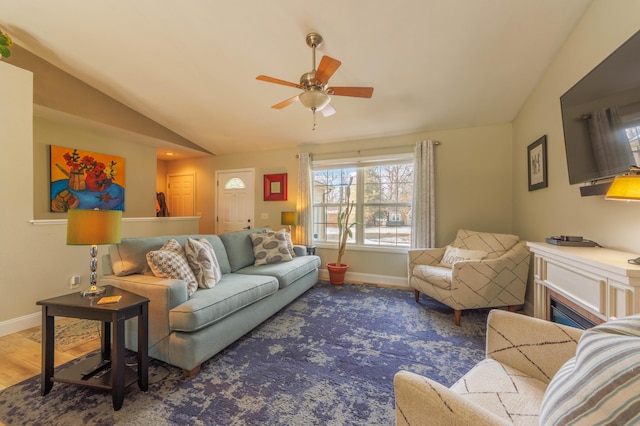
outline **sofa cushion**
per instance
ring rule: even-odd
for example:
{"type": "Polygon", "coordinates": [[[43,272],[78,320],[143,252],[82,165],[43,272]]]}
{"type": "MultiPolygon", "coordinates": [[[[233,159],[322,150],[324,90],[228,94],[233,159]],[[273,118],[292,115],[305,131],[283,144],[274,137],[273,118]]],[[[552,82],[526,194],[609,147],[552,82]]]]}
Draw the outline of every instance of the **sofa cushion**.
{"type": "Polygon", "coordinates": [[[174,308],[169,311],[169,323],[172,331],[192,332],[204,328],[237,311],[257,301],[274,293],[278,290],[278,282],[274,277],[260,276],[252,276],[236,274],[224,274],[216,286],[210,289],[198,289],[189,300],[174,308]]]}
{"type": "Polygon", "coordinates": [[[220,279],[222,274],[212,245],[204,238],[197,240],[188,237],[185,246],[185,252],[188,263],[194,274],[198,283],[198,288],[212,288],[220,279]]]}
{"type": "Polygon", "coordinates": [[[288,247],[284,231],[275,232],[271,231],[266,231],[266,232],[250,234],[253,247],[253,251],[255,259],[254,266],[263,265],[291,261],[292,257],[288,247]]]}
{"type": "Polygon", "coordinates": [[[255,261],[251,239],[248,235],[255,233],[259,233],[268,228],[260,228],[236,231],[225,233],[220,235],[220,239],[224,245],[230,265],[230,272],[234,272],[242,268],[253,264],[255,261]]]}
{"type": "Polygon", "coordinates": [[[640,345],[640,315],[635,315],[630,317],[615,319],[586,331],[579,341],[576,356],[565,363],[552,379],[549,384],[542,403],[540,418],[541,424],[547,425],[574,424],[608,424],[623,425],[640,423],[640,345]]]}
{"type": "Polygon", "coordinates": [[[455,247],[472,250],[482,250],[488,253],[485,259],[492,259],[497,258],[503,255],[519,241],[518,235],[480,232],[462,229],[459,229],[457,233],[456,238],[451,245],[455,247]]]}
{"type": "Polygon", "coordinates": [[[196,278],[187,261],[183,249],[175,239],[170,239],[158,250],[148,252],[146,256],[150,269],[156,277],[184,280],[187,284],[187,290],[189,297],[193,294],[198,286],[196,278]]]}
{"type": "Polygon", "coordinates": [[[109,253],[114,274],[118,276],[124,276],[134,274],[142,274],[151,272],[146,259],[146,254],[150,251],[158,250],[166,242],[170,239],[174,239],[184,246],[188,237],[198,239],[203,238],[207,240],[212,246],[216,255],[222,274],[230,273],[231,269],[225,248],[220,238],[216,235],[191,235],[183,236],[167,236],[123,238],[121,242],[117,244],[113,244],[109,246],[109,253]]]}
{"type": "Polygon", "coordinates": [[[454,392],[471,400],[478,405],[516,425],[538,425],[538,419],[539,411],[546,387],[546,383],[530,377],[515,369],[491,359],[485,359],[475,366],[451,387],[454,392]]]}
{"type": "Polygon", "coordinates": [[[467,260],[481,260],[486,257],[488,253],[483,250],[472,250],[457,248],[458,247],[446,246],[445,252],[441,261],[440,262],[440,266],[451,268],[453,264],[458,261],[467,260]]]}
{"type": "Polygon", "coordinates": [[[276,278],[279,284],[279,288],[283,288],[288,286],[300,278],[318,269],[321,264],[320,257],[313,255],[297,257],[290,261],[280,264],[270,264],[257,266],[253,265],[241,269],[236,272],[237,274],[256,275],[271,276],[276,278]]]}

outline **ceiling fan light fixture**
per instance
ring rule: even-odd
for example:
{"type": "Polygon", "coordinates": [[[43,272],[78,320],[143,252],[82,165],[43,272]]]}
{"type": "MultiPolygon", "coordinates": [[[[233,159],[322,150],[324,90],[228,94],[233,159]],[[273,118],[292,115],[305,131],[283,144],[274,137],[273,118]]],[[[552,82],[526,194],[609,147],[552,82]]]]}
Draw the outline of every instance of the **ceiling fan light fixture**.
{"type": "Polygon", "coordinates": [[[330,96],[322,91],[316,90],[308,90],[303,92],[299,95],[299,99],[302,104],[306,108],[313,110],[318,111],[322,110],[330,101],[330,96]]]}

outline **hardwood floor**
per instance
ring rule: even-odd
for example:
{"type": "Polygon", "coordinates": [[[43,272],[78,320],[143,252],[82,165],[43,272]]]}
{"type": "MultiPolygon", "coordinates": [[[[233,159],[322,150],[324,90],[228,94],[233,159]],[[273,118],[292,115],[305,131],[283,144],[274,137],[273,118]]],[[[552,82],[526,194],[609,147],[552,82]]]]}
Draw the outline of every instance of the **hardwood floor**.
{"type": "MultiPolygon", "coordinates": [[[[42,349],[41,344],[27,337],[35,331],[40,331],[41,327],[36,327],[1,337],[0,338],[0,391],[41,373],[41,359],[42,349]]],[[[79,339],[72,348],[63,351],[56,349],[54,357],[56,366],[60,365],[92,351],[100,348],[100,338],[95,338],[90,340],[79,339]]],[[[56,324],[74,320],[69,318],[56,318],[56,324]]]]}

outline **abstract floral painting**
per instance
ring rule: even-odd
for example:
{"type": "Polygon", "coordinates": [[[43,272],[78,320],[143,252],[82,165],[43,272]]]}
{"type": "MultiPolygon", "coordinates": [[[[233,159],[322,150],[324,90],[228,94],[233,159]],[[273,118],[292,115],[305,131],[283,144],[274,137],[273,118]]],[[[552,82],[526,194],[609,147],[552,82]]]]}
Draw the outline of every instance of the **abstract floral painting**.
{"type": "Polygon", "coordinates": [[[65,212],[70,209],[77,209],[124,210],[125,180],[125,164],[123,158],[111,155],[95,153],[72,148],[50,145],[50,210],[54,212],[65,212]]]}

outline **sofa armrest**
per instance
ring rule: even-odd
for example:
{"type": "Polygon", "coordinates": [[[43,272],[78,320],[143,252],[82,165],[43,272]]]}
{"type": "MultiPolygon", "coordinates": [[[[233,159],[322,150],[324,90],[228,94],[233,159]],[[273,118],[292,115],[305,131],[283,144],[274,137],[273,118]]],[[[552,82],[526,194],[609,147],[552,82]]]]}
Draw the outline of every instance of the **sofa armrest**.
{"type": "Polygon", "coordinates": [[[160,341],[168,336],[171,332],[169,324],[169,311],[188,300],[187,287],[186,282],[182,280],[159,278],[152,275],[135,274],[121,277],[113,275],[108,275],[103,277],[98,281],[102,285],[111,285],[147,298],[150,300],[149,307],[149,347],[153,347],[160,341]]]}
{"type": "Polygon", "coordinates": [[[298,256],[306,256],[307,254],[306,246],[302,245],[294,245],[293,247],[295,255],[298,256]]]}
{"type": "Polygon", "coordinates": [[[396,406],[396,425],[417,425],[422,424],[445,425],[467,425],[482,426],[509,425],[510,423],[474,403],[470,400],[457,394],[446,387],[434,381],[420,375],[406,371],[399,371],[394,378],[394,383],[396,406]]]}
{"type": "Polygon", "coordinates": [[[584,331],[575,328],[520,314],[498,310],[493,310],[489,313],[487,327],[486,356],[516,369],[547,384],[562,365],[576,353],[577,344],[584,331]]]}

